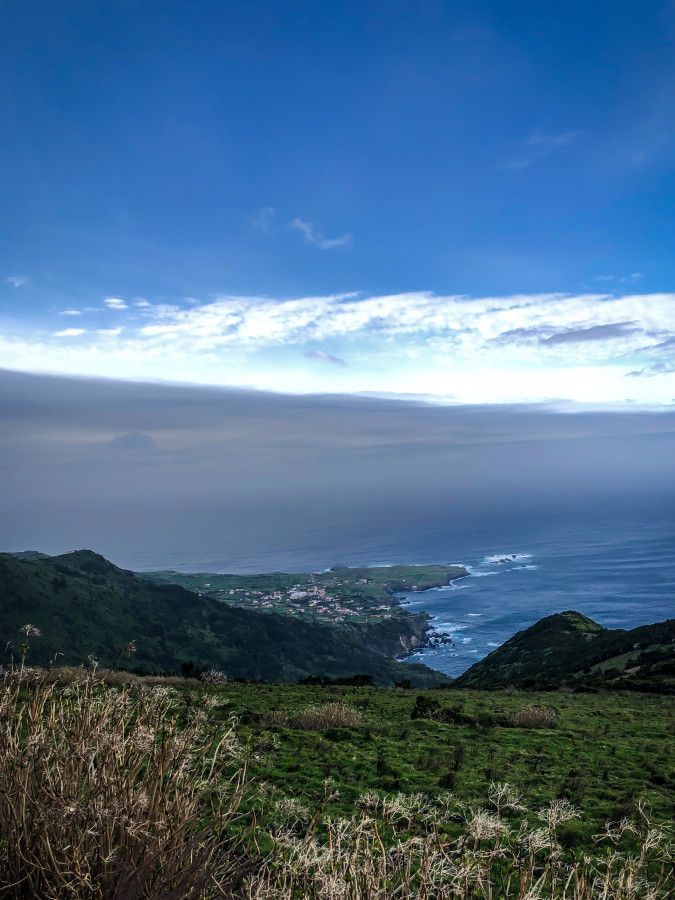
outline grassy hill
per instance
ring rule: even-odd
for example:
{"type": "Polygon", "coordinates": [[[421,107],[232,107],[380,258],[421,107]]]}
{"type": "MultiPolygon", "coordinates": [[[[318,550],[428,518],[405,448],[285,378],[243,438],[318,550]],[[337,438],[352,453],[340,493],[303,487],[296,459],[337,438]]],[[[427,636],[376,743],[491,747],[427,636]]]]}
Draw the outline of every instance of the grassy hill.
{"type": "Polygon", "coordinates": [[[672,900],[675,890],[675,852],[671,819],[675,786],[672,698],[654,695],[432,690],[427,692],[330,685],[226,684],[212,687],[181,679],[140,679],[120,672],[107,676],[69,669],[61,672],[0,672],[3,695],[3,764],[0,768],[0,887],[9,900],[82,897],[215,900],[224,897],[258,900],[357,900],[536,900],[672,900]],[[532,721],[531,710],[546,712],[545,720],[532,721]]]}
{"type": "Polygon", "coordinates": [[[575,837],[587,845],[606,821],[632,815],[637,797],[646,799],[657,821],[668,822],[675,796],[675,752],[671,697],[617,693],[612,695],[517,692],[434,690],[425,692],[349,687],[227,685],[217,691],[230,702],[221,715],[236,714],[242,733],[257,751],[273,748],[274,762],[254,763],[254,774],[313,809],[322,800],[324,778],[331,778],[339,795],[329,809],[334,818],[354,815],[359,796],[367,792],[423,792],[430,797],[447,789],[465,803],[484,803],[494,782],[508,782],[531,810],[557,797],[565,797],[584,811],[583,824],[575,837]],[[340,702],[357,711],[361,721],[340,727],[318,726],[309,731],[302,711],[340,702]],[[533,727],[518,714],[525,708],[546,709],[553,713],[547,727],[533,727]]]}
{"type": "Polygon", "coordinates": [[[175,585],[157,585],[119,568],[94,552],[83,550],[55,557],[0,555],[0,638],[17,657],[22,640],[19,629],[28,622],[41,630],[42,636],[31,641],[29,663],[46,666],[54,658],[59,665],[81,665],[92,655],[103,665],[110,664],[120,647],[133,640],[137,644],[134,656],[122,658],[122,664],[152,671],[180,672],[182,662],[225,671],[232,678],[293,682],[307,676],[347,677],[359,673],[372,674],[378,684],[391,684],[406,677],[419,686],[448,682],[446,677],[418,664],[401,666],[391,658],[401,649],[401,627],[419,630],[420,624],[411,616],[383,622],[335,627],[231,607],[175,585]]]}
{"type": "Polygon", "coordinates": [[[518,633],[462,675],[455,683],[458,687],[486,688],[515,687],[548,689],[566,685],[587,689],[614,688],[675,693],[675,619],[629,630],[608,630],[579,612],[567,611],[546,617],[529,628],[518,633]]]}

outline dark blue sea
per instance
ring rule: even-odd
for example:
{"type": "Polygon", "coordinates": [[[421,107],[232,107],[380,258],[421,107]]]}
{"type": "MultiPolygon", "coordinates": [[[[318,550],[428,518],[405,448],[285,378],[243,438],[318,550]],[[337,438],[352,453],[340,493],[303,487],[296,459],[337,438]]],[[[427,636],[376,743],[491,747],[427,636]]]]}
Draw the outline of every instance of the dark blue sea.
{"type": "Polygon", "coordinates": [[[433,618],[432,627],[452,635],[453,645],[421,651],[412,658],[455,677],[522,628],[553,612],[576,609],[610,628],[627,628],[675,617],[675,511],[671,497],[643,501],[574,503],[567,507],[526,508],[457,510],[450,504],[406,504],[393,508],[333,509],[308,517],[279,513],[266,519],[255,511],[234,521],[205,512],[203,528],[180,534],[173,546],[140,544],[144,549],[126,553],[115,561],[137,570],[166,568],[210,572],[316,571],[335,564],[360,565],[455,563],[466,566],[471,574],[449,587],[402,596],[409,610],[426,610],[433,618]]]}

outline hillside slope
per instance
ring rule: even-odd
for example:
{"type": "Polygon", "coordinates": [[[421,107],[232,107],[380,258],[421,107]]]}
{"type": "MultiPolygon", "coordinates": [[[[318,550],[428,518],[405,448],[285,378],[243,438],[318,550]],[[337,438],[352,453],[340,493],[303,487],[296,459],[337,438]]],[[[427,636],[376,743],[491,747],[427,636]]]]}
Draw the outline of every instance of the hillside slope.
{"type": "Polygon", "coordinates": [[[27,622],[41,629],[42,636],[31,641],[29,664],[46,665],[55,657],[59,665],[81,665],[92,655],[104,666],[111,663],[120,647],[134,639],[137,648],[133,657],[123,657],[122,664],[154,671],[179,672],[183,662],[225,671],[229,676],[274,681],[295,681],[305,676],[344,677],[363,672],[374,676],[377,683],[390,684],[407,677],[418,687],[446,682],[448,678],[421,665],[400,665],[388,656],[390,648],[398,646],[383,624],[333,627],[230,607],[177,586],[153,584],[119,568],[93,552],[84,550],[56,557],[19,559],[9,554],[0,554],[0,638],[16,659],[22,640],[19,630],[27,622]]]}
{"type": "Polygon", "coordinates": [[[578,612],[567,611],[546,617],[529,628],[519,632],[458,678],[455,684],[459,687],[485,688],[514,687],[547,689],[567,685],[582,688],[620,688],[675,693],[675,619],[629,630],[609,630],[578,612]]]}

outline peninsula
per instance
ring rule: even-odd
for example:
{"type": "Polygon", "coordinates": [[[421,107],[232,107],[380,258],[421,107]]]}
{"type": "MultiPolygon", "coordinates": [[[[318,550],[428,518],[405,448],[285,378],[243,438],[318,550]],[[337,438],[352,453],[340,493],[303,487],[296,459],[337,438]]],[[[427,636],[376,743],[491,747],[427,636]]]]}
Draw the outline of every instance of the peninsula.
{"type": "Polygon", "coordinates": [[[259,612],[267,611],[324,623],[375,623],[398,617],[411,618],[402,608],[397,593],[422,591],[449,585],[452,581],[470,575],[465,567],[453,565],[401,565],[370,567],[352,567],[336,565],[327,570],[308,573],[277,573],[245,575],[206,573],[181,573],[172,570],[137,573],[141,577],[158,584],[174,584],[229,605],[259,612]]]}

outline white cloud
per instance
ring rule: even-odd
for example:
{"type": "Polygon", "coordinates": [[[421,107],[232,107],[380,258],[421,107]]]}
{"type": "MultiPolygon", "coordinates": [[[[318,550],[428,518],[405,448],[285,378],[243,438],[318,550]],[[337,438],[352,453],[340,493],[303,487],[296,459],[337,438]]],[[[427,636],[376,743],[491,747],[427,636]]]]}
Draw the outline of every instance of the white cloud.
{"type": "Polygon", "coordinates": [[[639,272],[636,272],[629,275],[622,276],[618,279],[618,283],[623,284],[627,282],[637,283],[642,279],[643,275],[639,272]]]}
{"type": "Polygon", "coordinates": [[[310,222],[306,222],[296,217],[288,226],[299,231],[303,234],[306,242],[318,247],[323,250],[333,249],[351,244],[352,238],[351,233],[346,233],[337,238],[327,239],[323,233],[310,222]]]}
{"type": "Polygon", "coordinates": [[[10,276],[5,279],[5,283],[11,284],[12,286],[17,287],[28,285],[30,282],[28,278],[24,276],[10,276]]]}
{"type": "Polygon", "coordinates": [[[613,275],[601,275],[595,276],[594,281],[598,283],[607,283],[616,282],[616,284],[623,284],[630,283],[635,284],[641,280],[643,276],[641,272],[635,272],[628,275],[617,276],[613,275]]]}
{"type": "Polygon", "coordinates": [[[139,308],[147,308],[151,305],[146,299],[142,298],[138,298],[137,300],[133,301],[134,305],[139,308]]]}
{"type": "Polygon", "coordinates": [[[59,315],[72,316],[77,316],[81,315],[81,311],[76,309],[67,309],[59,312],[59,315]]]}
{"type": "Polygon", "coordinates": [[[6,328],[0,340],[0,356],[5,367],[103,376],[247,386],[298,393],[323,390],[331,362],[331,390],[349,392],[381,392],[430,395],[470,402],[540,400],[555,397],[581,401],[669,402],[675,394],[675,294],[596,293],[516,295],[497,297],[473,297],[414,292],[379,296],[348,294],[287,298],[224,296],[210,302],[183,306],[155,305],[143,310],[142,319],[124,322],[127,327],[88,332],[86,340],[67,341],[85,334],[84,329],[64,329],[50,341],[39,336],[11,338],[6,328]],[[339,346],[350,360],[349,368],[321,347],[339,346]],[[633,372],[650,373],[650,378],[624,377],[633,372]]]}
{"type": "Polygon", "coordinates": [[[109,308],[115,310],[122,310],[127,309],[128,305],[124,300],[117,298],[108,298],[104,300],[104,304],[109,308]]]}
{"type": "Polygon", "coordinates": [[[586,340],[584,352],[601,360],[611,355],[600,335],[609,335],[608,326],[631,322],[631,328],[612,332],[613,355],[620,335],[622,350],[649,347],[655,343],[654,334],[675,332],[675,300],[672,295],[630,295],[619,297],[608,294],[551,294],[474,298],[457,295],[443,296],[422,292],[361,298],[352,294],[278,300],[252,297],[224,297],[192,308],[158,307],[150,310],[151,322],[140,329],[140,335],[151,343],[208,349],[226,346],[266,346],[311,343],[345,337],[370,344],[400,339],[399,353],[412,353],[434,341],[443,342],[448,352],[477,356],[516,352],[579,354],[579,347],[571,348],[559,341],[560,346],[542,349],[541,340],[566,331],[585,331],[604,325],[605,331],[597,331],[598,340],[586,340]]]}

